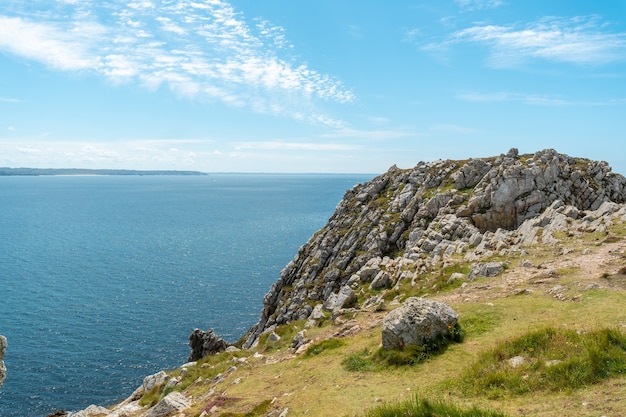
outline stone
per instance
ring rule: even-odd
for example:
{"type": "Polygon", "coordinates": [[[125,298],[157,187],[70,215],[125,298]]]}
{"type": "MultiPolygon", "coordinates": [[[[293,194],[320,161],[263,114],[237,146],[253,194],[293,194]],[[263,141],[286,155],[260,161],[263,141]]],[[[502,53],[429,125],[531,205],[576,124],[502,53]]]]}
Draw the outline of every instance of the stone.
{"type": "Polygon", "coordinates": [[[306,331],[302,330],[295,335],[292,341],[291,347],[297,350],[297,349],[306,344],[311,341],[309,340],[311,339],[306,339],[305,336],[306,331]]]}
{"type": "Polygon", "coordinates": [[[6,368],[3,360],[5,355],[7,344],[7,340],[4,336],[0,335],[0,386],[3,384],[6,378],[6,368]]]}
{"type": "Polygon", "coordinates": [[[331,294],[324,304],[324,309],[328,311],[333,311],[349,307],[355,303],[356,299],[356,295],[352,289],[352,288],[347,285],[342,286],[337,294],[331,294]]]}
{"type": "Polygon", "coordinates": [[[168,416],[172,413],[176,412],[180,412],[190,407],[190,402],[182,393],[178,392],[171,392],[160,401],[145,414],[145,417],[164,417],[168,416]]]}
{"type": "Polygon", "coordinates": [[[521,356],[515,356],[509,359],[508,358],[508,362],[511,367],[515,368],[519,367],[525,363],[525,358],[521,356]]]}
{"type": "Polygon", "coordinates": [[[483,263],[479,263],[473,266],[470,271],[468,278],[470,281],[478,277],[494,277],[500,274],[504,269],[504,264],[501,262],[485,262],[483,263]]]}
{"type": "Polygon", "coordinates": [[[108,416],[112,413],[106,408],[99,406],[95,405],[91,405],[83,410],[71,414],[72,417],[95,417],[108,416]]]}
{"type": "Polygon", "coordinates": [[[272,332],[268,335],[267,340],[267,342],[270,343],[275,343],[281,340],[281,338],[277,333],[273,332],[272,332]]]}
{"type": "Polygon", "coordinates": [[[169,375],[163,371],[158,371],[160,372],[145,377],[143,381],[143,389],[145,393],[149,392],[154,388],[164,383],[169,379],[169,375]]]}
{"type": "Polygon", "coordinates": [[[375,277],[371,283],[369,287],[371,290],[375,290],[392,287],[393,281],[391,277],[388,273],[384,271],[380,271],[375,277]]]}
{"type": "Polygon", "coordinates": [[[387,314],[383,320],[382,337],[382,343],[385,350],[401,349],[409,345],[416,345],[421,346],[437,338],[448,334],[455,328],[459,318],[457,313],[445,303],[410,296],[401,306],[387,314]]]}
{"type": "Polygon", "coordinates": [[[210,355],[222,352],[228,347],[228,343],[215,334],[213,328],[205,332],[199,329],[195,329],[189,336],[189,345],[191,349],[191,352],[188,359],[189,362],[198,360],[210,355]]]}

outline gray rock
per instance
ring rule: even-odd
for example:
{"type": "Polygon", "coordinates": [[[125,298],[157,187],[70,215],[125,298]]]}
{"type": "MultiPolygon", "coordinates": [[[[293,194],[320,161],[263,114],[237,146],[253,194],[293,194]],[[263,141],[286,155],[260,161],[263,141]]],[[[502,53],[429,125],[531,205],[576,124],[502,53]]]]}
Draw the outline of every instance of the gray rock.
{"type": "Polygon", "coordinates": [[[281,340],[281,338],[277,333],[273,332],[272,332],[268,335],[267,340],[267,342],[272,343],[273,343],[277,342],[281,340]]]}
{"type": "Polygon", "coordinates": [[[348,285],[343,285],[337,294],[331,294],[324,304],[324,308],[328,311],[333,311],[349,307],[354,304],[356,300],[356,296],[353,290],[348,285]]]}
{"type": "Polygon", "coordinates": [[[310,339],[305,338],[305,330],[302,330],[295,335],[292,341],[292,343],[291,347],[297,350],[297,349],[311,341],[310,340],[310,339]]]}
{"type": "Polygon", "coordinates": [[[72,417],[95,417],[108,416],[112,413],[108,409],[100,406],[95,405],[91,405],[83,410],[71,414],[72,417]]]}
{"type": "Polygon", "coordinates": [[[479,263],[475,265],[471,268],[470,273],[468,279],[472,280],[478,277],[494,277],[501,273],[504,269],[504,264],[500,262],[485,262],[483,263],[479,263]]]}
{"type": "Polygon", "coordinates": [[[5,355],[7,345],[7,341],[5,337],[1,335],[0,336],[0,386],[3,384],[6,378],[6,368],[3,360],[5,355]]]}
{"type": "Polygon", "coordinates": [[[380,271],[371,283],[369,287],[370,289],[375,290],[392,287],[393,281],[390,275],[384,271],[380,271]]]}
{"type": "Polygon", "coordinates": [[[165,417],[169,415],[174,412],[180,412],[190,407],[190,402],[182,393],[178,392],[171,392],[160,401],[145,414],[145,417],[165,417]]]}
{"type": "Polygon", "coordinates": [[[442,335],[448,334],[456,325],[458,321],[458,315],[451,307],[444,303],[410,296],[401,306],[387,314],[383,321],[382,336],[383,347],[388,350],[393,349],[401,349],[408,345],[422,345],[442,335]]]}
{"type": "Polygon", "coordinates": [[[143,389],[145,393],[149,392],[151,390],[155,387],[160,385],[164,383],[169,379],[169,375],[163,371],[158,371],[160,372],[145,377],[143,381],[143,389]]]}
{"type": "Polygon", "coordinates": [[[213,328],[205,332],[199,329],[195,329],[189,336],[189,345],[191,349],[191,352],[188,359],[189,362],[196,361],[205,357],[211,355],[224,351],[228,347],[228,343],[215,334],[213,328]]]}

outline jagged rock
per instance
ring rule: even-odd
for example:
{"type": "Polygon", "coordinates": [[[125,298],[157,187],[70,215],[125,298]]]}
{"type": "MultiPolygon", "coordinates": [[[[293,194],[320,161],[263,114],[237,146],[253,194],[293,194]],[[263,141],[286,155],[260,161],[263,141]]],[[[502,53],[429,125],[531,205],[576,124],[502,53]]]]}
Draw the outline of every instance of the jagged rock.
{"type": "Polygon", "coordinates": [[[390,287],[393,285],[393,281],[390,275],[384,271],[380,271],[373,280],[370,285],[369,288],[373,290],[377,290],[390,287]]]}
{"type": "Polygon", "coordinates": [[[180,412],[190,407],[190,402],[182,393],[178,392],[171,392],[160,401],[145,414],[145,417],[165,417],[169,415],[174,412],[180,412]]]}
{"type": "Polygon", "coordinates": [[[324,309],[331,311],[335,311],[340,309],[349,307],[354,304],[356,300],[356,296],[353,290],[347,285],[343,285],[337,294],[331,294],[328,298],[324,304],[324,309]]]}
{"type": "Polygon", "coordinates": [[[71,414],[72,417],[95,417],[110,416],[111,412],[106,408],[99,406],[95,405],[91,405],[83,410],[71,414]]]}
{"type": "Polygon", "coordinates": [[[305,338],[305,334],[306,332],[307,331],[303,330],[296,334],[292,341],[291,347],[297,350],[298,349],[302,346],[305,345],[311,341],[310,339],[305,338]]]}
{"type": "Polygon", "coordinates": [[[451,307],[444,303],[410,296],[401,306],[387,314],[383,321],[382,336],[382,342],[384,349],[401,349],[408,345],[422,345],[442,335],[448,334],[456,325],[458,321],[458,315],[451,307]]]}
{"type": "Polygon", "coordinates": [[[191,352],[187,361],[196,361],[205,357],[211,355],[224,351],[228,347],[228,343],[216,335],[213,329],[211,329],[206,332],[196,328],[189,336],[189,345],[191,348],[191,352]]]}
{"type": "Polygon", "coordinates": [[[163,371],[158,371],[160,372],[145,377],[143,381],[143,392],[147,393],[147,392],[151,391],[154,387],[158,386],[164,383],[169,379],[169,375],[163,371]]]}
{"type": "Polygon", "coordinates": [[[7,341],[5,337],[1,335],[0,336],[0,386],[3,384],[6,378],[6,368],[3,360],[6,350],[7,345],[7,341]]]}
{"type": "Polygon", "coordinates": [[[478,263],[472,267],[469,274],[468,279],[472,280],[478,277],[494,277],[501,273],[504,269],[504,264],[501,262],[486,262],[482,263],[478,263]]]}
{"type": "Polygon", "coordinates": [[[281,340],[281,338],[277,333],[273,332],[272,332],[268,335],[267,340],[267,342],[272,343],[273,343],[277,342],[281,340]]]}

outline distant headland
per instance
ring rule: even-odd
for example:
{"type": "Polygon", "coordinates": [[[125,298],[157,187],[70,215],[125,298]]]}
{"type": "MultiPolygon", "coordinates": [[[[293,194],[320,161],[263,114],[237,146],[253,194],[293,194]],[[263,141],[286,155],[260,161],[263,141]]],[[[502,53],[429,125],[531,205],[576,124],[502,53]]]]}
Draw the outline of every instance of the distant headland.
{"type": "Polygon", "coordinates": [[[18,168],[0,167],[0,176],[34,176],[87,175],[100,175],[133,176],[177,175],[189,176],[204,175],[209,174],[197,171],[163,170],[137,170],[115,169],[93,169],[71,168],[18,168]]]}

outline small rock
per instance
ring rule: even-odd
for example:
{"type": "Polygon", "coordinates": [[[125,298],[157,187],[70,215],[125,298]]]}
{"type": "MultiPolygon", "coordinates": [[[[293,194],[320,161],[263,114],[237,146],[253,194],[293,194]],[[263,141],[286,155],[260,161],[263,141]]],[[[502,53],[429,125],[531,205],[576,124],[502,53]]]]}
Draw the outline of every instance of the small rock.
{"type": "Polygon", "coordinates": [[[516,368],[524,364],[525,362],[525,358],[521,356],[514,356],[508,360],[509,365],[514,368],[516,368]]]}

